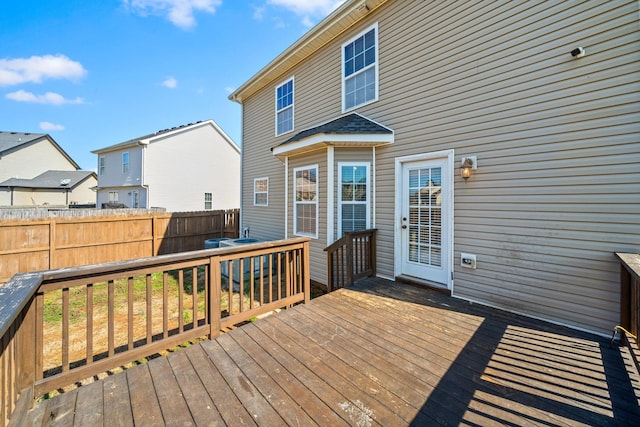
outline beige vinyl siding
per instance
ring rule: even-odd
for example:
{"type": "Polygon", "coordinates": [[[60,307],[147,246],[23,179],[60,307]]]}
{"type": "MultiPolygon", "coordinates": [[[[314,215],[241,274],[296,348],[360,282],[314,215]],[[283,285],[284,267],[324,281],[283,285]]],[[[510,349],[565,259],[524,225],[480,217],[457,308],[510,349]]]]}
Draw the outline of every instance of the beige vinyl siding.
{"type": "Polygon", "coordinates": [[[242,173],[241,230],[245,227],[250,227],[250,236],[263,240],[276,240],[285,238],[285,170],[284,163],[271,154],[271,148],[277,144],[273,137],[275,122],[274,91],[273,87],[271,91],[262,91],[243,104],[243,133],[242,158],[242,173]],[[254,178],[269,178],[268,206],[253,206],[254,188],[254,178]]]}
{"type": "Polygon", "coordinates": [[[327,280],[327,273],[326,254],[324,250],[327,240],[327,149],[320,149],[304,155],[289,158],[289,208],[289,216],[288,229],[290,238],[294,236],[294,212],[293,205],[295,196],[294,189],[294,169],[296,168],[317,165],[318,169],[317,179],[318,183],[318,238],[312,238],[310,242],[310,261],[311,279],[322,284],[326,284],[327,280]]]}
{"type": "MultiPolygon", "coordinates": [[[[584,329],[606,333],[618,322],[619,270],[613,252],[640,252],[640,70],[640,32],[638,3],[634,1],[545,2],[541,1],[485,2],[421,2],[400,0],[387,3],[287,73],[296,77],[296,132],[341,116],[341,44],[377,21],[379,32],[379,100],[355,111],[394,130],[395,143],[376,149],[376,227],[378,231],[378,275],[394,278],[395,194],[395,158],[454,149],[454,295],[584,329]],[[478,168],[466,183],[459,176],[460,157],[467,155],[478,156],[478,168]],[[460,268],[460,252],[477,254],[477,270],[460,268]],[[569,52],[580,45],[586,49],[585,58],[573,59],[569,52]]],[[[274,93],[271,85],[250,98],[245,105],[245,133],[253,136],[266,118],[269,122],[268,132],[273,133],[273,114],[258,110],[259,99],[274,93]]],[[[256,137],[245,140],[245,146],[265,143],[256,137]]],[[[341,160],[339,148],[335,149],[335,163],[341,160]]],[[[282,141],[269,137],[271,147],[282,141]]],[[[266,111],[274,111],[271,97],[266,111]]],[[[263,155],[255,162],[265,162],[268,156],[263,155]]],[[[315,164],[306,157],[301,164],[315,164]]]]}
{"type": "MultiPolygon", "coordinates": [[[[454,295],[605,333],[618,321],[618,268],[613,251],[638,251],[640,239],[639,195],[638,98],[637,4],[616,2],[496,4],[485,2],[477,12],[482,19],[471,20],[461,16],[456,4],[444,5],[420,31],[421,15],[399,7],[383,15],[404,21],[404,28],[417,30],[384,34],[393,24],[380,21],[381,67],[381,99],[368,114],[396,131],[396,144],[377,150],[379,248],[393,246],[393,159],[398,156],[455,148],[457,168],[462,155],[477,155],[479,167],[465,184],[456,169],[454,244],[454,295]],[[460,251],[477,254],[477,271],[459,267],[460,251]],[[575,60],[567,53],[580,44],[587,49],[587,57],[575,60]],[[410,45],[429,45],[429,49],[412,52],[410,45]]],[[[377,265],[382,275],[393,275],[393,263],[382,256],[377,265]]],[[[464,12],[473,14],[479,4],[464,12]]]]}

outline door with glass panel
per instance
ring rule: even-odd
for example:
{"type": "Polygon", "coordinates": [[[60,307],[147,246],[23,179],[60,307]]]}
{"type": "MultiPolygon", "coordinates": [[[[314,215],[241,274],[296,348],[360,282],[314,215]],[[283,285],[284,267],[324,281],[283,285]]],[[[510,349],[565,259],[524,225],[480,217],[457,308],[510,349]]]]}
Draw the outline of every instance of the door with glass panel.
{"type": "Polygon", "coordinates": [[[400,203],[400,225],[401,259],[400,266],[402,275],[406,275],[443,284],[449,284],[450,267],[449,240],[450,218],[447,218],[450,204],[448,186],[448,173],[447,160],[443,159],[404,163],[402,167],[402,179],[400,203]]]}

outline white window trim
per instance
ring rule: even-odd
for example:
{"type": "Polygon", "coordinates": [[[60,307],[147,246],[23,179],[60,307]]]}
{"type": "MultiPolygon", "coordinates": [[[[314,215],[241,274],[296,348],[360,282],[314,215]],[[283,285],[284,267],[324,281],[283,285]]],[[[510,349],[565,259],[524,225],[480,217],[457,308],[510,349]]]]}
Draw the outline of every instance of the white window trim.
{"type": "Polygon", "coordinates": [[[288,79],[277,85],[274,90],[274,99],[275,115],[274,119],[275,131],[275,136],[280,136],[292,132],[295,128],[295,77],[293,76],[288,79]],[[277,92],[280,87],[286,84],[291,81],[292,83],[292,89],[293,87],[292,96],[292,104],[282,109],[278,110],[278,97],[277,92]],[[283,111],[290,108],[292,112],[292,126],[290,130],[278,134],[278,114],[283,111]]]}
{"type": "MultiPolygon", "coordinates": [[[[342,112],[345,113],[377,101],[379,96],[379,38],[378,23],[376,22],[341,45],[341,65],[342,97],[342,112]],[[371,30],[371,29],[375,29],[374,33],[375,41],[375,65],[364,68],[357,73],[361,73],[373,67],[375,68],[375,94],[374,98],[361,104],[356,105],[346,109],[346,98],[345,93],[346,89],[345,66],[345,55],[344,57],[345,46],[351,43],[371,30]]],[[[349,78],[354,77],[353,73],[349,78]]]]}
{"type": "Polygon", "coordinates": [[[262,177],[260,178],[255,178],[254,181],[253,203],[254,206],[268,206],[269,196],[269,178],[267,177],[262,177]],[[256,183],[259,181],[266,181],[267,185],[267,190],[258,192],[256,189],[256,183]],[[256,203],[256,195],[260,193],[265,193],[267,197],[266,198],[266,203],[256,203]]]}
{"type": "Polygon", "coordinates": [[[310,165],[299,167],[293,169],[293,190],[292,194],[293,200],[293,235],[298,236],[309,237],[317,239],[318,238],[319,220],[319,205],[320,193],[319,170],[318,163],[314,165],[310,165]],[[296,199],[296,173],[300,170],[305,170],[309,169],[316,169],[316,199],[314,203],[316,210],[315,234],[297,233],[297,213],[296,206],[298,203],[303,204],[311,204],[311,202],[298,202],[296,199]]]}
{"type": "Polygon", "coordinates": [[[353,166],[357,167],[362,166],[366,167],[366,227],[368,230],[371,226],[371,162],[338,162],[338,186],[337,190],[338,200],[338,211],[337,215],[338,229],[338,235],[339,237],[343,236],[342,227],[342,208],[343,204],[341,187],[342,183],[342,168],[345,166],[353,166]]]}
{"type": "Polygon", "coordinates": [[[99,176],[103,176],[106,170],[106,160],[105,156],[99,156],[98,167],[98,174],[99,176]]]}

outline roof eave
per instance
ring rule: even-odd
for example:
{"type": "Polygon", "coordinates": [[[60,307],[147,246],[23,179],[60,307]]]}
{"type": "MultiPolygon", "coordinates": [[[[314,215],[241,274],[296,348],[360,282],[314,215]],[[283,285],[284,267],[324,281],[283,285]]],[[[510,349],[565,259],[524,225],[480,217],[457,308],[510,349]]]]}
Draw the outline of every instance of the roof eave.
{"type": "Polygon", "coordinates": [[[383,4],[388,0],[348,0],[340,6],[259,71],[227,97],[230,100],[242,104],[247,98],[306,58],[337,37],[349,28],[364,18],[375,9],[383,4]]]}
{"type": "Polygon", "coordinates": [[[375,147],[394,143],[394,133],[374,134],[365,133],[361,134],[336,134],[320,133],[291,143],[277,146],[272,148],[273,155],[279,158],[283,158],[294,155],[316,150],[327,146],[342,147],[357,147],[362,148],[375,147]]]}

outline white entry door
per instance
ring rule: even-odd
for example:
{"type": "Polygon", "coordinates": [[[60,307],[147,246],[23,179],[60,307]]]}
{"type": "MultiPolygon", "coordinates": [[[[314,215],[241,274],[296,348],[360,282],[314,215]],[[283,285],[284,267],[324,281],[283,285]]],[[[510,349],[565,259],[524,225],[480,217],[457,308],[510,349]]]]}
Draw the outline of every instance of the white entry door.
{"type": "Polygon", "coordinates": [[[442,284],[448,287],[450,283],[450,243],[451,203],[448,158],[401,163],[400,187],[401,194],[399,198],[400,228],[400,274],[414,277],[442,284]]]}

